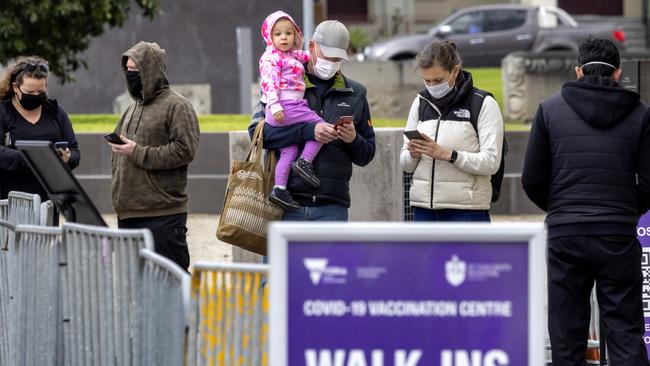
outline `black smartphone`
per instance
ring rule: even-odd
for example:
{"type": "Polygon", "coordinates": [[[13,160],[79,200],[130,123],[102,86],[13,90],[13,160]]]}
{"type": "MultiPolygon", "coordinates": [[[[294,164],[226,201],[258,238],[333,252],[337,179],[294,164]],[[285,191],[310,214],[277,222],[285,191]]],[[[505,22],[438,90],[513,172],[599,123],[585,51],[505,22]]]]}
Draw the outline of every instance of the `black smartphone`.
{"type": "Polygon", "coordinates": [[[407,130],[403,131],[404,135],[410,140],[416,139],[420,139],[422,140],[424,139],[420,132],[416,130],[407,130]]]}
{"type": "Polygon", "coordinates": [[[117,134],[113,133],[109,133],[109,134],[104,135],[104,138],[109,142],[113,144],[120,145],[126,144],[125,143],[125,142],[121,140],[121,139],[117,134]]]}
{"type": "Polygon", "coordinates": [[[68,148],[69,144],[67,141],[57,141],[59,142],[55,142],[54,145],[55,149],[62,149],[64,150],[68,148]]]}
{"type": "Polygon", "coordinates": [[[345,125],[343,124],[353,123],[354,121],[354,116],[340,116],[338,120],[334,125],[335,130],[336,129],[340,126],[345,125]]]}

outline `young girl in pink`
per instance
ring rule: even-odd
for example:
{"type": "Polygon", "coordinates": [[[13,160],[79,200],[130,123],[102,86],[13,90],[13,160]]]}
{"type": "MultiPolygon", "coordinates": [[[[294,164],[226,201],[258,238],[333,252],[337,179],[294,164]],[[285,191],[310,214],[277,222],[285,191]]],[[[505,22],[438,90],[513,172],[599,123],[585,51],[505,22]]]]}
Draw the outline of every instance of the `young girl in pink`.
{"type": "MultiPolygon", "coordinates": [[[[303,39],[300,29],[289,15],[281,11],[276,11],[268,16],[264,22],[261,31],[263,37],[266,43],[266,50],[259,61],[260,82],[262,91],[262,102],[266,104],[265,121],[274,127],[278,127],[302,123],[314,123],[323,122],[322,118],[310,109],[304,97],[305,85],[304,76],[305,70],[303,64],[309,61],[309,53],[302,51],[303,39]]],[[[290,169],[300,176],[313,186],[317,187],[321,184],[314,172],[312,163],[321,148],[322,144],[316,141],[307,141],[301,155],[298,159],[299,147],[294,145],[280,149],[280,157],[276,166],[275,185],[269,196],[270,201],[286,209],[299,209],[299,205],[291,196],[286,187],[288,181],[290,169]]]]}

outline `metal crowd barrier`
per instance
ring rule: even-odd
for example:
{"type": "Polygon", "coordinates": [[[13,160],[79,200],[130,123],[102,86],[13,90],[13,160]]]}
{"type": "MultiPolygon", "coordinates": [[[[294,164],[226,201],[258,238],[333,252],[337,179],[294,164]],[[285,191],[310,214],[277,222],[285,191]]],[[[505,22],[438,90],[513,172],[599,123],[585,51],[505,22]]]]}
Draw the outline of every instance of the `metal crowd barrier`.
{"type": "Polygon", "coordinates": [[[15,225],[39,225],[41,221],[40,211],[41,203],[41,199],[39,195],[35,194],[30,194],[22,192],[12,191],[8,193],[8,221],[15,225]]]}
{"type": "MultiPolygon", "coordinates": [[[[7,248],[9,237],[9,231],[14,232],[13,227],[10,229],[0,225],[0,250],[6,250],[7,248]]],[[[8,201],[9,200],[5,199],[0,201],[0,221],[4,221],[9,224],[8,209],[8,201]]]]}
{"type": "Polygon", "coordinates": [[[9,302],[11,294],[9,275],[11,271],[10,265],[13,265],[9,258],[9,251],[13,244],[15,226],[21,224],[27,224],[38,225],[40,222],[40,208],[41,200],[39,195],[13,191],[8,193],[8,199],[0,201],[0,239],[0,323],[0,365],[9,365],[9,354],[10,307],[9,302]]]}
{"type": "Polygon", "coordinates": [[[409,173],[403,172],[402,181],[403,179],[403,205],[404,209],[403,214],[403,221],[413,221],[413,210],[410,204],[410,189],[412,182],[412,178],[413,174],[409,173]]]}
{"type": "Polygon", "coordinates": [[[141,325],[142,343],[142,351],[140,365],[156,365],[161,366],[168,365],[172,366],[183,365],[185,357],[185,346],[186,328],[188,324],[188,312],[190,308],[190,297],[189,293],[190,281],[190,275],[170,260],[147,249],[142,249],[139,254],[145,261],[142,279],[142,304],[143,308],[141,325]]]}
{"type": "Polygon", "coordinates": [[[40,204],[40,211],[39,224],[42,226],[52,226],[54,222],[54,218],[55,210],[54,203],[49,200],[40,204]]]}
{"type": "Polygon", "coordinates": [[[66,267],[62,272],[62,304],[64,356],[67,365],[138,365],[142,346],[142,338],[140,326],[142,317],[142,287],[141,276],[144,266],[144,259],[139,256],[140,250],[145,249],[153,250],[153,239],[149,230],[118,230],[86,225],[68,223],[63,226],[63,258],[62,265],[66,267]]]}
{"type": "Polygon", "coordinates": [[[9,365],[9,309],[9,280],[8,276],[9,272],[9,266],[7,246],[9,238],[14,238],[15,226],[4,219],[0,219],[0,305],[0,365],[9,365]]]}
{"type": "Polygon", "coordinates": [[[9,305],[8,334],[10,350],[8,365],[56,365],[62,355],[57,352],[57,342],[61,342],[61,329],[59,302],[59,254],[61,235],[61,228],[25,225],[20,225],[16,228],[14,244],[9,249],[9,258],[10,264],[9,279],[10,301],[9,305]]]}
{"type": "Polygon", "coordinates": [[[268,265],[254,264],[232,264],[198,263],[193,268],[191,293],[194,309],[194,315],[191,320],[190,328],[187,365],[252,366],[268,366],[268,286],[263,285],[268,271],[268,265]]]}
{"type": "Polygon", "coordinates": [[[0,200],[0,220],[8,221],[8,200],[6,199],[2,199],[4,200],[0,200]]]}

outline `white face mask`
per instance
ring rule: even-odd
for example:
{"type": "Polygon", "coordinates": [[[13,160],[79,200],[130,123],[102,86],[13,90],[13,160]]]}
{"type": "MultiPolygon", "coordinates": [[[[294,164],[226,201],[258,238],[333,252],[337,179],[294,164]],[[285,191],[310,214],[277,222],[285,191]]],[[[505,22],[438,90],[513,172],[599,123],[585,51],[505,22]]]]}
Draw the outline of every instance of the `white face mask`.
{"type": "Polygon", "coordinates": [[[339,70],[342,62],[335,62],[329,61],[319,57],[317,57],[316,62],[314,66],[314,74],[319,78],[323,80],[328,80],[332,78],[339,70]]]}
{"type": "Polygon", "coordinates": [[[449,83],[453,74],[452,74],[448,80],[449,81],[445,82],[435,85],[431,86],[424,82],[424,84],[427,90],[431,96],[437,99],[439,99],[443,97],[449,93],[452,89],[452,88],[449,83]]]}

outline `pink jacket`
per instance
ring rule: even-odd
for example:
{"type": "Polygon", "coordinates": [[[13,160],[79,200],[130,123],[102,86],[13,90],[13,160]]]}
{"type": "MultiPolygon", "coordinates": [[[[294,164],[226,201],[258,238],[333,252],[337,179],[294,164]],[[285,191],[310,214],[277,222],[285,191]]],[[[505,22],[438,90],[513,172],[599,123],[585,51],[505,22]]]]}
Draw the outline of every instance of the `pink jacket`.
{"type": "Polygon", "coordinates": [[[301,31],[293,19],[289,15],[282,11],[276,11],[268,16],[264,22],[261,31],[263,37],[266,43],[266,50],[259,60],[260,84],[263,94],[261,100],[271,109],[272,114],[283,109],[278,101],[289,99],[303,99],[305,87],[304,76],[304,63],[308,62],[309,58],[309,54],[301,50],[303,45],[303,39],[301,31]],[[281,18],[287,18],[293,23],[296,31],[293,50],[286,52],[279,51],[273,44],[271,32],[274,25],[281,18]]]}

